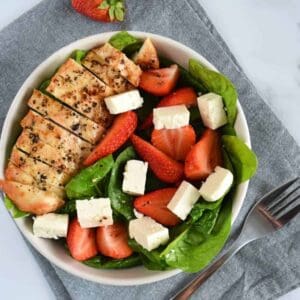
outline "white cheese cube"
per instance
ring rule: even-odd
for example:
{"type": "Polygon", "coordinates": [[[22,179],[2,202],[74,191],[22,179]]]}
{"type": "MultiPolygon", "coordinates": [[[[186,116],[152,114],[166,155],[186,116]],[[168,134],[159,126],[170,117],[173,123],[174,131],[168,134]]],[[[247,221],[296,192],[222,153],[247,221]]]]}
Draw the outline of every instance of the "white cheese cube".
{"type": "Polygon", "coordinates": [[[50,238],[57,239],[60,237],[65,237],[67,236],[69,217],[67,214],[61,214],[49,213],[44,215],[36,216],[34,219],[33,228],[33,232],[35,236],[45,238],[50,238]]]}
{"type": "Polygon", "coordinates": [[[188,109],[187,109],[185,105],[173,105],[175,106],[161,107],[153,109],[153,121],[155,129],[174,129],[189,125],[190,113],[188,109]]]}
{"type": "Polygon", "coordinates": [[[142,106],[143,104],[143,99],[140,95],[139,91],[137,90],[133,90],[126,92],[107,97],[106,97],[104,101],[108,109],[111,114],[119,114],[127,111],[136,109],[142,106]]]}
{"type": "Polygon", "coordinates": [[[198,106],[202,120],[205,126],[213,130],[218,128],[226,124],[227,122],[227,117],[224,108],[222,97],[214,93],[209,93],[201,96],[197,98],[198,106]]]}
{"type": "Polygon", "coordinates": [[[230,170],[220,167],[216,167],[214,173],[210,174],[206,180],[202,185],[199,191],[201,196],[207,201],[209,202],[213,202],[218,200],[224,196],[229,190],[233,182],[233,175],[230,170]]]}
{"type": "Polygon", "coordinates": [[[97,198],[99,199],[83,200],[76,200],[76,206],[77,214],[79,223],[82,228],[90,228],[102,226],[112,225],[113,221],[111,205],[109,198],[97,198]]]}
{"type": "Polygon", "coordinates": [[[125,166],[125,170],[123,179],[122,188],[123,192],[127,193],[131,195],[144,195],[145,189],[146,180],[148,165],[148,163],[143,161],[137,160],[128,160],[125,166]]]}
{"type": "Polygon", "coordinates": [[[200,195],[199,191],[193,185],[186,181],[183,181],[180,185],[176,192],[167,206],[167,208],[180,218],[181,220],[185,220],[188,215],[192,209],[197,200],[199,199],[200,195]]]}
{"type": "Polygon", "coordinates": [[[166,243],[169,239],[169,233],[168,229],[155,221],[149,217],[142,217],[142,218],[131,220],[129,223],[129,232],[130,238],[132,238],[144,248],[149,251],[150,251],[166,243]]]}
{"type": "Polygon", "coordinates": [[[144,217],[144,214],[143,214],[139,212],[134,208],[133,211],[136,218],[140,218],[144,217]]]}

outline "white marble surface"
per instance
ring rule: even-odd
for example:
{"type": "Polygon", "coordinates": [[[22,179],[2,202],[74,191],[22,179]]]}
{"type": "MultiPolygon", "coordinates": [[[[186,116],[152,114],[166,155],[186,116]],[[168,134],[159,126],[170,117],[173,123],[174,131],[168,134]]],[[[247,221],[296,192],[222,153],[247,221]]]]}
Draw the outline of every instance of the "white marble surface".
{"type": "MultiPolygon", "coordinates": [[[[300,110],[300,0],[275,0],[271,1],[253,0],[229,0],[225,1],[215,0],[199,0],[236,57],[249,77],[258,89],[260,93],[300,145],[300,119],[298,115],[300,110]]],[[[0,299],[54,299],[54,295],[43,276],[37,264],[25,244],[14,223],[1,203],[0,210],[0,299]]],[[[39,2],[39,0],[29,0],[23,1],[12,0],[8,1],[0,1],[0,30],[23,13],[39,2]]],[[[300,299],[300,288],[280,298],[284,300],[293,300],[300,299]]]]}

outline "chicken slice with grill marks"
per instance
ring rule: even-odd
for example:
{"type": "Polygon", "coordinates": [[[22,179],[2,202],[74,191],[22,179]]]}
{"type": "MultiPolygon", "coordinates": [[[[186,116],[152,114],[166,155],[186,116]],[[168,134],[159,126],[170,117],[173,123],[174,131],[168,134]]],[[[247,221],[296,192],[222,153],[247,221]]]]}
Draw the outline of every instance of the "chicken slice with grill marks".
{"type": "Polygon", "coordinates": [[[47,119],[51,120],[64,128],[90,143],[95,144],[99,141],[106,129],[104,127],[81,115],[71,109],[37,90],[34,90],[33,94],[28,101],[29,107],[36,111],[40,114],[47,119]]]}
{"type": "Polygon", "coordinates": [[[4,191],[4,192],[21,211],[27,212],[35,214],[40,215],[55,211],[61,207],[64,203],[63,199],[52,191],[44,191],[40,189],[33,185],[28,185],[13,181],[5,180],[0,180],[0,189],[4,191]]]}
{"type": "Polygon", "coordinates": [[[7,167],[5,170],[5,179],[9,181],[13,181],[27,185],[32,185],[44,191],[50,191],[54,193],[60,197],[63,198],[65,197],[65,193],[64,188],[61,187],[48,185],[46,179],[38,181],[37,182],[33,176],[36,174],[32,176],[26,173],[16,166],[10,161],[9,162],[7,167]]]}
{"type": "Polygon", "coordinates": [[[112,67],[112,69],[118,72],[134,86],[136,87],[139,85],[140,79],[142,72],[141,68],[137,65],[131,60],[122,52],[112,46],[108,43],[105,43],[102,47],[93,48],[92,51],[99,57],[98,61],[103,62],[103,65],[108,65],[112,67]]]}
{"type": "Polygon", "coordinates": [[[70,179],[70,175],[54,168],[38,160],[34,159],[28,155],[16,148],[16,145],[11,152],[10,160],[17,168],[21,170],[25,173],[33,177],[35,181],[39,182],[43,182],[48,185],[60,187],[62,188],[70,179]]]}
{"type": "Polygon", "coordinates": [[[51,121],[44,118],[38,114],[30,110],[27,115],[23,118],[21,122],[21,126],[40,138],[43,142],[59,149],[66,155],[71,155],[74,161],[75,161],[79,164],[89,155],[92,149],[92,145],[84,141],[78,137],[57,125],[51,121]]]}
{"type": "Polygon", "coordinates": [[[67,155],[60,149],[51,146],[42,142],[38,135],[34,134],[29,131],[25,129],[23,130],[16,143],[17,148],[23,151],[28,154],[33,158],[37,159],[45,163],[62,172],[72,175],[74,175],[79,168],[78,162],[74,161],[72,155],[67,155]]]}
{"type": "Polygon", "coordinates": [[[120,72],[113,69],[111,65],[105,64],[101,58],[93,51],[89,51],[82,63],[84,66],[110,87],[118,94],[134,89],[134,86],[128,82],[125,78],[121,76],[120,72]]]}
{"type": "Polygon", "coordinates": [[[72,59],[68,59],[58,70],[51,79],[49,86],[46,88],[47,92],[68,105],[73,109],[106,128],[111,124],[112,117],[109,113],[104,102],[104,98],[113,94],[113,90],[95,76],[81,65],[77,63],[72,59]]]}

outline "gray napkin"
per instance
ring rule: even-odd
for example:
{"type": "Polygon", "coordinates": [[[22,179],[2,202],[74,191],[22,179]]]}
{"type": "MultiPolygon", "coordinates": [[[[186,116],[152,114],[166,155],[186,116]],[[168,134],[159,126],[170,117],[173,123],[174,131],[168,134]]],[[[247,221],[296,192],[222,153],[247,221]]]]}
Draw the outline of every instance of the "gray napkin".
{"type": "MultiPolygon", "coordinates": [[[[252,181],[243,207],[238,219],[234,224],[233,233],[238,228],[251,205],[260,196],[282,182],[300,173],[300,151],[296,143],[258,94],[217,32],[197,0],[127,0],[128,10],[126,21],[122,23],[106,24],[94,22],[76,13],[71,9],[69,0],[44,1],[0,32],[0,104],[1,108],[0,121],[1,127],[11,101],[26,78],[37,65],[59,48],[85,36],[113,30],[135,30],[151,32],[170,37],[192,48],[203,55],[221,71],[230,77],[238,89],[240,101],[244,109],[249,124],[253,147],[259,158],[260,165],[258,173],[252,181]]],[[[208,280],[195,295],[194,299],[273,299],[295,288],[300,285],[300,219],[299,217],[283,229],[267,238],[252,243],[237,255],[217,273],[208,280]]],[[[52,265],[32,248],[32,250],[57,298],[62,299],[165,299],[180,286],[195,276],[194,274],[180,274],[172,278],[153,284],[131,287],[118,287],[102,285],[86,281],[73,276],[52,265]]]]}

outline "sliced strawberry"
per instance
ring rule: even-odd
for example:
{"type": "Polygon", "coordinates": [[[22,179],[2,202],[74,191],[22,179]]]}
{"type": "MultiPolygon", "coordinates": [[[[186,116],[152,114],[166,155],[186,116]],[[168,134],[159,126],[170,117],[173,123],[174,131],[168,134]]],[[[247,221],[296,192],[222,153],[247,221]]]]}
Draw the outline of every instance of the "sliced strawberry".
{"type": "Polygon", "coordinates": [[[198,142],[195,144],[187,155],[185,162],[185,173],[186,177],[192,180],[196,180],[205,179],[208,175],[212,173],[216,166],[222,166],[221,138],[218,132],[210,129],[206,129],[198,142]]]}
{"type": "Polygon", "coordinates": [[[177,65],[172,65],[167,68],[156,69],[144,71],[141,76],[140,81],[140,87],[151,94],[158,96],[164,96],[170,93],[175,86],[179,77],[179,69],[177,65]]]}
{"type": "Polygon", "coordinates": [[[142,158],[149,163],[149,166],[153,172],[156,176],[158,178],[162,181],[169,183],[175,183],[182,179],[183,175],[183,166],[181,163],[177,162],[155,147],[141,138],[135,135],[131,135],[131,141],[135,149],[142,158]]]}
{"type": "MultiPolygon", "coordinates": [[[[165,97],[158,103],[157,107],[162,107],[185,104],[187,107],[196,106],[197,104],[197,95],[193,88],[188,87],[184,87],[177,90],[165,97]]],[[[153,123],[152,121],[153,119],[153,114],[151,113],[144,121],[140,127],[141,130],[143,130],[151,127],[153,123]]]]}
{"type": "Polygon", "coordinates": [[[121,147],[135,130],[137,126],[137,117],[136,113],[132,111],[128,111],[117,116],[114,121],[112,125],[105,136],[96,147],[92,152],[86,159],[84,162],[84,166],[88,166],[92,164],[96,161],[114,152],[121,147]]]}
{"type": "Polygon", "coordinates": [[[115,223],[115,224],[107,226],[97,228],[96,239],[99,252],[104,255],[116,259],[120,259],[128,257],[132,255],[133,251],[128,244],[128,233],[126,228],[124,224],[119,223],[115,223]]]}
{"type": "Polygon", "coordinates": [[[168,129],[154,130],[152,131],[151,140],[152,144],[157,148],[162,151],[169,156],[176,160],[185,160],[187,154],[191,149],[191,148],[195,143],[196,139],[196,135],[192,125],[187,126],[175,129],[168,129]]]}
{"type": "Polygon", "coordinates": [[[73,258],[79,261],[83,261],[93,257],[97,254],[96,239],[95,230],[92,228],[81,228],[81,227],[77,219],[78,218],[74,218],[69,225],[67,237],[66,242],[67,240],[67,245],[73,258]]]}
{"type": "Polygon", "coordinates": [[[166,226],[173,226],[179,223],[180,219],[167,208],[167,206],[170,201],[175,193],[177,189],[175,188],[166,188],[157,190],[136,198],[134,201],[134,206],[136,210],[166,226]]]}

